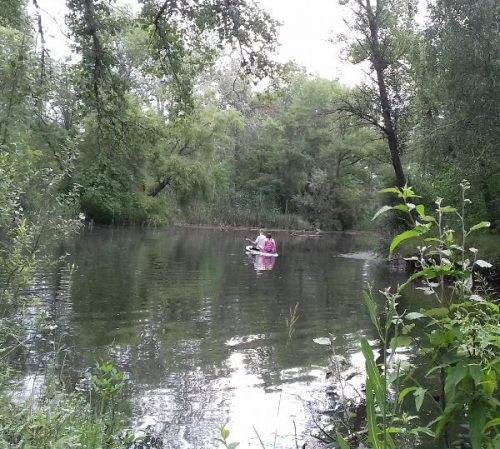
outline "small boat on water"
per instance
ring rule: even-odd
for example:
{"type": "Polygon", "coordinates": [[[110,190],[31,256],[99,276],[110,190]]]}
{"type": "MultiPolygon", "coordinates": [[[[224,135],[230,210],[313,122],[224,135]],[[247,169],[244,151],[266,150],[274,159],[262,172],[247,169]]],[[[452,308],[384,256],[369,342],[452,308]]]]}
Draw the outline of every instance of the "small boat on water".
{"type": "Polygon", "coordinates": [[[246,253],[252,255],[259,255],[269,257],[278,257],[278,253],[269,253],[261,251],[255,250],[252,245],[248,245],[250,246],[246,246],[246,253]]]}

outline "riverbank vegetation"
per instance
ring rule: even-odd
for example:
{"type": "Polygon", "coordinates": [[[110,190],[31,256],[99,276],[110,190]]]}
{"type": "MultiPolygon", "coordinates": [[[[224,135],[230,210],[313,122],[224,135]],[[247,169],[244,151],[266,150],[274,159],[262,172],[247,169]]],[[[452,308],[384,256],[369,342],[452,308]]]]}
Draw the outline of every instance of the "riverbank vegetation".
{"type": "MultiPolygon", "coordinates": [[[[364,426],[353,429],[352,422],[359,422],[358,413],[354,413],[355,398],[339,397],[338,415],[330,434],[323,432],[342,449],[363,445],[372,448],[414,447],[432,439],[441,448],[463,447],[494,449],[500,444],[500,397],[498,388],[500,344],[500,314],[498,293],[489,287],[481,272],[492,265],[481,258],[477,248],[470,246],[469,236],[491,226],[489,222],[483,221],[469,227],[465,226],[465,217],[472,200],[467,196],[471,185],[462,181],[460,206],[456,209],[437,198],[435,213],[429,213],[411,188],[391,188],[384,190],[397,198],[397,205],[382,207],[375,216],[394,210],[404,213],[412,228],[394,237],[389,248],[391,255],[401,243],[408,240],[417,240],[417,251],[407,259],[415,263],[416,271],[398,286],[389,286],[377,293],[370,289],[364,296],[367,311],[376,330],[377,342],[369,342],[367,338],[362,339],[361,346],[366,368],[366,386],[362,398],[364,426]],[[400,300],[412,285],[430,298],[429,306],[413,310],[402,310],[400,300]],[[454,217],[458,219],[458,228],[450,227],[454,217]],[[412,355],[405,351],[409,346],[418,354],[412,355]]],[[[324,337],[316,339],[317,343],[330,346],[335,385],[342,391],[346,388],[341,363],[347,364],[346,359],[335,357],[334,340],[324,337]]]]}
{"type": "Polygon", "coordinates": [[[332,230],[373,228],[370,219],[380,200],[377,192],[382,186],[412,184],[430,205],[435,191],[452,200],[458,193],[456,186],[464,178],[471,182],[474,208],[471,218],[486,217],[496,230],[500,212],[499,196],[498,115],[500,100],[496,83],[499,73],[496,56],[500,50],[496,19],[499,6],[492,2],[469,3],[442,0],[430,3],[426,24],[417,23],[415,2],[385,0],[374,6],[362,0],[341,1],[354,12],[350,35],[340,36],[350,62],[367,64],[371,78],[355,88],[315,77],[293,63],[273,63],[278,24],[254,4],[242,2],[225,6],[214,0],[189,5],[147,0],[137,12],[103,1],[69,1],[66,19],[74,53],[70,61],[54,60],[46,43],[42,14],[35,1],[31,17],[23,0],[11,0],[1,14],[1,77],[0,136],[2,155],[18,162],[20,199],[25,211],[42,202],[48,171],[54,179],[50,187],[60,195],[75,195],[75,207],[96,224],[164,224],[178,222],[219,225],[266,225],[332,230]]]}
{"type": "MultiPolygon", "coordinates": [[[[38,333],[50,332],[51,323],[30,321],[31,298],[26,292],[40,263],[43,245],[78,228],[83,220],[101,224],[159,225],[177,223],[333,230],[376,229],[371,219],[380,206],[382,186],[413,186],[423,197],[404,221],[387,220],[387,229],[411,225],[410,236],[422,235],[426,224],[411,223],[415,219],[432,224],[422,210],[443,209],[434,203],[436,192],[451,203],[461,197],[460,182],[470,180],[468,215],[450,221],[450,230],[460,224],[457,236],[485,217],[490,224],[487,235],[478,236],[474,248],[486,247],[492,260],[499,261],[498,230],[500,226],[500,88],[500,34],[498,30],[500,3],[492,1],[430,0],[425,25],[416,21],[416,2],[397,0],[338,0],[353,11],[350,34],[341,37],[349,61],[367,65],[367,81],[355,87],[315,77],[293,63],[278,64],[272,60],[276,48],[278,23],[250,0],[141,1],[137,13],[106,0],[68,0],[66,21],[74,55],[67,61],[52,59],[38,2],[32,1],[31,16],[25,0],[7,0],[0,11],[0,256],[1,359],[6,377],[1,378],[3,417],[19,417],[18,422],[2,420],[2,437],[7,447],[31,447],[42,435],[50,448],[55,438],[67,447],[83,445],[76,435],[91,435],[96,447],[111,447],[118,428],[106,421],[115,411],[107,406],[98,413],[82,397],[62,396],[48,388],[43,397],[51,401],[28,410],[14,406],[9,395],[16,361],[26,357],[25,348],[38,333]],[[77,430],[64,420],[74,417],[83,426],[77,430]]],[[[447,395],[457,386],[462,395],[440,405],[442,414],[431,432],[444,434],[459,407],[468,409],[470,437],[474,449],[490,438],[498,423],[490,419],[493,398],[492,375],[498,372],[482,339],[484,326],[499,326],[490,313],[497,303],[482,301],[478,307],[468,284],[470,269],[463,259],[460,269],[435,274],[436,267],[421,266],[419,278],[428,279],[433,294],[432,272],[441,283],[450,275],[463,301],[448,305],[447,314],[434,319],[436,358],[431,362],[454,380],[451,386],[441,377],[447,395]],[[468,335],[453,333],[466,322],[471,324],[468,335]]],[[[433,244],[440,260],[453,260],[442,251],[457,251],[452,231],[442,229],[433,244]]],[[[383,429],[373,420],[371,444],[390,441],[385,413],[383,429]]],[[[91,385],[120,390],[120,375],[110,368],[114,380],[96,377],[91,385]]],[[[386,410],[378,389],[379,374],[374,373],[369,387],[380,410],[386,410]]],[[[427,393],[417,385],[411,392],[420,401],[427,393]]]]}

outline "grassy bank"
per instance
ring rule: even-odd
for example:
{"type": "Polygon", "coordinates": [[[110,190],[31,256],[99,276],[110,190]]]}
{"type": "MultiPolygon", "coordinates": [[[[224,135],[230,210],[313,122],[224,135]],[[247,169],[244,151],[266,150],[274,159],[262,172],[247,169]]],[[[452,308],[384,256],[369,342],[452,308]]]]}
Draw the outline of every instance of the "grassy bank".
{"type": "Polygon", "coordinates": [[[256,228],[263,227],[267,229],[283,229],[290,230],[294,229],[309,230],[314,230],[314,226],[297,214],[285,214],[274,208],[268,209],[263,205],[234,205],[230,206],[223,204],[217,204],[213,205],[201,203],[197,203],[186,208],[178,214],[178,220],[182,223],[193,225],[205,225],[219,227],[252,227],[256,228]]]}

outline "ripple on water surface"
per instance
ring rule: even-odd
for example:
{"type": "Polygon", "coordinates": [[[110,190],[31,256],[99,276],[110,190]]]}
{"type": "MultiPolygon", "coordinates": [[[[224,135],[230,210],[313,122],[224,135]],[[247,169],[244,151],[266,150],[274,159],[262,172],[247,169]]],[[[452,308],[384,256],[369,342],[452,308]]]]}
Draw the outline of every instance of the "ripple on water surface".
{"type": "Polygon", "coordinates": [[[48,304],[58,304],[57,319],[69,332],[68,344],[78,356],[71,360],[77,370],[93,365],[95,357],[112,358],[127,373],[129,381],[128,395],[133,421],[138,425],[150,419],[163,430],[167,448],[212,448],[217,426],[227,422],[231,432],[231,441],[239,441],[244,448],[260,448],[259,436],[266,447],[286,448],[295,447],[295,434],[302,443],[314,427],[318,410],[327,408],[328,350],[311,339],[333,334],[335,352],[347,360],[352,371],[360,370],[359,340],[361,336],[375,337],[362,301],[362,291],[370,281],[381,287],[398,281],[399,274],[390,272],[375,257],[362,257],[372,249],[357,236],[335,236],[310,239],[277,234],[280,256],[270,265],[261,264],[244,254],[244,233],[213,230],[173,229],[162,231],[123,229],[94,229],[75,240],[67,250],[78,269],[75,276],[53,276],[46,294],[48,304]],[[333,257],[352,253],[358,257],[333,257]],[[296,303],[295,325],[286,324],[292,322],[296,303]]]}

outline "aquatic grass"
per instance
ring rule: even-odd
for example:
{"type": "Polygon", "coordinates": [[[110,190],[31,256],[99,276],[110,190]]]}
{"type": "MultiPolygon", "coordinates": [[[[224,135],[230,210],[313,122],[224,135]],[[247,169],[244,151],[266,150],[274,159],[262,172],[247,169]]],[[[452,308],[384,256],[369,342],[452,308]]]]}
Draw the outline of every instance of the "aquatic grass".
{"type": "Polygon", "coordinates": [[[214,204],[198,203],[190,205],[178,213],[178,218],[182,223],[189,224],[229,227],[258,227],[265,226],[266,228],[283,229],[298,229],[311,230],[315,228],[300,216],[296,214],[284,213],[275,208],[270,208],[265,204],[249,204],[244,203],[214,204]]]}
{"type": "Polygon", "coordinates": [[[294,307],[290,307],[289,314],[285,321],[286,323],[288,334],[288,342],[290,342],[292,338],[296,328],[296,325],[300,316],[298,312],[299,303],[297,302],[294,307]]]}
{"type": "Polygon", "coordinates": [[[46,449],[50,448],[77,448],[96,449],[104,447],[117,447],[106,431],[106,423],[104,419],[96,419],[88,403],[79,395],[60,392],[50,395],[46,392],[38,399],[32,398],[21,404],[15,404],[10,401],[5,401],[5,395],[0,405],[0,447],[6,447],[46,449]]]}
{"type": "Polygon", "coordinates": [[[266,449],[264,444],[260,436],[260,435],[255,427],[256,426],[252,426],[253,429],[258,439],[260,444],[263,449],[266,449]]]}

